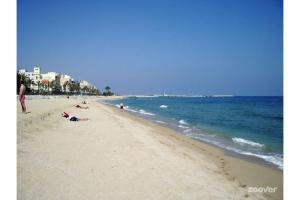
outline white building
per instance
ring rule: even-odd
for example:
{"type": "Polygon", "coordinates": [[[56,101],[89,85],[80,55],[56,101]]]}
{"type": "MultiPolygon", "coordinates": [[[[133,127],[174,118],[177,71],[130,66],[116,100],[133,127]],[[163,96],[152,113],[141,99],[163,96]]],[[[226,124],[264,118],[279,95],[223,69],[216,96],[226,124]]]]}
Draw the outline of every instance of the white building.
{"type": "Polygon", "coordinates": [[[57,84],[60,85],[60,79],[61,75],[59,73],[53,72],[49,72],[45,74],[40,75],[42,76],[42,80],[46,80],[50,82],[54,82],[53,81],[57,84]]]}
{"type": "Polygon", "coordinates": [[[20,74],[25,74],[27,72],[26,69],[19,69],[18,72],[20,74]]]}
{"type": "Polygon", "coordinates": [[[96,87],[87,81],[84,80],[80,82],[80,88],[88,87],[89,88],[94,88],[96,87]]]}
{"type": "Polygon", "coordinates": [[[87,81],[84,80],[80,82],[80,88],[82,88],[86,86],[87,87],[91,87],[92,85],[87,81]]]}
{"type": "Polygon", "coordinates": [[[32,75],[32,80],[36,83],[40,81],[41,81],[42,76],[41,75],[41,68],[36,66],[37,67],[34,67],[32,75]]]}
{"type": "Polygon", "coordinates": [[[20,74],[22,74],[29,78],[31,81],[33,78],[33,72],[28,72],[24,69],[21,69],[17,72],[20,74]]]}
{"type": "MultiPolygon", "coordinates": [[[[57,73],[55,72],[50,72],[43,74],[41,74],[41,68],[37,66],[33,67],[33,72],[28,72],[24,69],[19,69],[18,72],[19,74],[23,74],[31,80],[32,80],[32,84],[30,86],[31,89],[36,90],[47,90],[51,91],[52,89],[53,88],[49,87],[52,82],[55,81],[54,83],[59,85],[61,89],[61,91],[66,92],[70,92],[70,87],[68,83],[70,83],[74,81],[74,80],[71,76],[57,73]]],[[[86,87],[89,89],[98,89],[93,85],[91,84],[87,81],[84,80],[80,82],[80,88],[82,89],[86,87]]]]}
{"type": "Polygon", "coordinates": [[[83,88],[87,88],[89,90],[94,89],[98,89],[96,87],[87,81],[84,80],[80,82],[80,88],[85,90],[83,92],[87,93],[89,91],[87,91],[83,88]]]}
{"type": "Polygon", "coordinates": [[[49,72],[45,74],[41,74],[41,78],[44,80],[47,80],[51,82],[52,81],[58,81],[60,78],[60,74],[59,74],[55,72],[49,72]]]}
{"type": "Polygon", "coordinates": [[[44,86],[50,91],[52,91],[52,87],[51,87],[48,89],[49,85],[52,84],[59,85],[60,87],[60,76],[62,76],[58,73],[54,72],[49,72],[45,74],[41,74],[41,81],[42,83],[46,83],[46,86],[44,86]]]}
{"type": "Polygon", "coordinates": [[[61,90],[64,92],[69,92],[70,90],[69,85],[66,83],[69,83],[74,80],[70,77],[72,76],[67,75],[63,75],[63,73],[60,77],[60,82],[61,90]]]}

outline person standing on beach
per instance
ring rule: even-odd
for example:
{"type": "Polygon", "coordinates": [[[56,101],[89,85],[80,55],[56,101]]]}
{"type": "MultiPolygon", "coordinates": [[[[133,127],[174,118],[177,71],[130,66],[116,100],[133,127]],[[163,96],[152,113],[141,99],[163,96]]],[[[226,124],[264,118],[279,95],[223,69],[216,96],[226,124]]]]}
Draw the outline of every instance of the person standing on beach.
{"type": "Polygon", "coordinates": [[[25,98],[26,86],[25,86],[23,81],[21,80],[20,84],[21,82],[21,84],[19,92],[19,98],[22,108],[22,112],[25,113],[26,113],[25,98]]]}

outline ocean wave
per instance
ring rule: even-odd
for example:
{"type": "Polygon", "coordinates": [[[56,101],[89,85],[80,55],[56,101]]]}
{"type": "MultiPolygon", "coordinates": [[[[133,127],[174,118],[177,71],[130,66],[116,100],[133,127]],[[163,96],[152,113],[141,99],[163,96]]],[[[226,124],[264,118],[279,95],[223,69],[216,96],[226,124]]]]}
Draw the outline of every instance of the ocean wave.
{"type": "Polygon", "coordinates": [[[253,146],[258,147],[262,147],[265,145],[263,144],[262,144],[248,140],[241,138],[234,137],[233,139],[232,137],[232,141],[239,144],[246,145],[244,144],[253,146]]]}
{"type": "Polygon", "coordinates": [[[124,109],[131,112],[137,113],[138,111],[131,109],[127,108],[128,109],[124,109]]]}
{"type": "MultiPolygon", "coordinates": [[[[124,109],[124,110],[136,113],[139,112],[133,109],[129,109],[131,108],[129,106],[125,106],[124,109]]],[[[118,105],[118,104],[117,103],[117,105],[118,105]]]]}
{"type": "Polygon", "coordinates": [[[188,125],[188,123],[182,119],[178,121],[179,123],[184,125],[188,125]]]}
{"type": "Polygon", "coordinates": [[[155,114],[148,112],[144,111],[146,110],[140,109],[139,112],[141,114],[147,115],[154,116],[155,114]]]}
{"type": "Polygon", "coordinates": [[[282,155],[278,154],[272,154],[268,155],[264,154],[254,153],[235,148],[231,146],[226,145],[221,142],[210,139],[204,137],[200,137],[194,134],[188,134],[188,136],[208,143],[213,144],[224,149],[240,154],[250,156],[256,157],[262,159],[267,162],[273,164],[278,168],[282,170],[283,168],[283,160],[282,155]]]}
{"type": "Polygon", "coordinates": [[[188,129],[189,127],[181,125],[178,125],[179,128],[188,129]]]}
{"type": "Polygon", "coordinates": [[[166,108],[169,107],[165,105],[161,105],[160,108],[166,108]]]}
{"type": "Polygon", "coordinates": [[[257,154],[249,152],[243,152],[245,151],[239,153],[241,153],[242,154],[252,156],[258,157],[266,161],[275,165],[280,169],[282,170],[283,168],[283,158],[279,155],[265,155],[257,154]]]}
{"type": "MultiPolygon", "coordinates": [[[[144,111],[146,110],[141,109],[137,111],[137,110],[132,109],[128,106],[124,106],[124,110],[136,113],[138,113],[146,115],[154,116],[155,114],[148,112],[144,111]]],[[[115,104],[116,107],[120,108],[120,104],[115,104]]]]}
{"type": "Polygon", "coordinates": [[[227,149],[235,152],[241,154],[251,156],[257,157],[262,159],[277,166],[278,168],[282,170],[283,168],[283,159],[282,155],[277,154],[269,155],[254,153],[237,149],[236,148],[228,147],[224,147],[227,149]]]}
{"type": "MultiPolygon", "coordinates": [[[[123,108],[126,110],[133,111],[129,109],[129,106],[124,106],[123,104],[123,108]]],[[[122,106],[119,104],[115,104],[116,107],[120,108],[122,106]]]]}
{"type": "Polygon", "coordinates": [[[188,133],[192,131],[192,129],[187,129],[183,131],[184,133],[188,133]]]}
{"type": "Polygon", "coordinates": [[[161,124],[165,124],[167,123],[159,120],[156,120],[156,122],[161,124]]]}

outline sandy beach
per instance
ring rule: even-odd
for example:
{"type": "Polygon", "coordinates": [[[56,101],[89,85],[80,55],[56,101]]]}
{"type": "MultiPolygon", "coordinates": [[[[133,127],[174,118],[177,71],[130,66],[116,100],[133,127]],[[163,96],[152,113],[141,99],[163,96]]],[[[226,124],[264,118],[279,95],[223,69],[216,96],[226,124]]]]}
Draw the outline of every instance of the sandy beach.
{"type": "Polygon", "coordinates": [[[30,114],[22,114],[19,102],[17,104],[17,196],[19,200],[40,199],[70,199],[74,200],[81,199],[108,199],[112,200],[129,199],[137,200],[146,199],[160,200],[195,199],[211,200],[220,199],[283,199],[283,172],[249,161],[226,155],[223,150],[188,138],[168,128],[163,127],[141,118],[132,115],[123,110],[111,107],[98,102],[96,98],[88,99],[86,105],[81,104],[82,99],[60,99],[37,99],[25,101],[30,114]],[[88,117],[90,121],[72,122],[60,116],[64,111],[80,117],[88,117]],[[268,187],[277,187],[275,193],[248,192],[249,187],[268,187]],[[74,108],[77,103],[90,109],[82,109],[74,108]]]}

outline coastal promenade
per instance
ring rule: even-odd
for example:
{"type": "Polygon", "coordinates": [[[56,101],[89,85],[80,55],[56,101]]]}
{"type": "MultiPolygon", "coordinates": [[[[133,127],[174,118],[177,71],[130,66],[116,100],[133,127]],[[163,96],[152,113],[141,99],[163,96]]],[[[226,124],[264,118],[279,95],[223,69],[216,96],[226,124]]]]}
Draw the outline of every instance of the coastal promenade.
{"type": "Polygon", "coordinates": [[[112,200],[129,199],[133,200],[150,199],[156,200],[201,199],[282,199],[282,172],[247,161],[225,155],[222,150],[193,140],[180,135],[172,130],[134,116],[130,115],[126,111],[111,107],[98,102],[101,98],[86,99],[89,109],[78,109],[73,105],[80,104],[83,99],[52,98],[54,99],[34,99],[26,101],[29,114],[22,114],[19,103],[17,111],[17,193],[18,199],[43,199],[74,199],[108,199],[112,200]],[[278,188],[275,193],[248,192],[248,187],[268,187],[266,186],[278,188]],[[71,122],[60,115],[64,111],[82,118],[89,118],[89,121],[71,122]]]}

